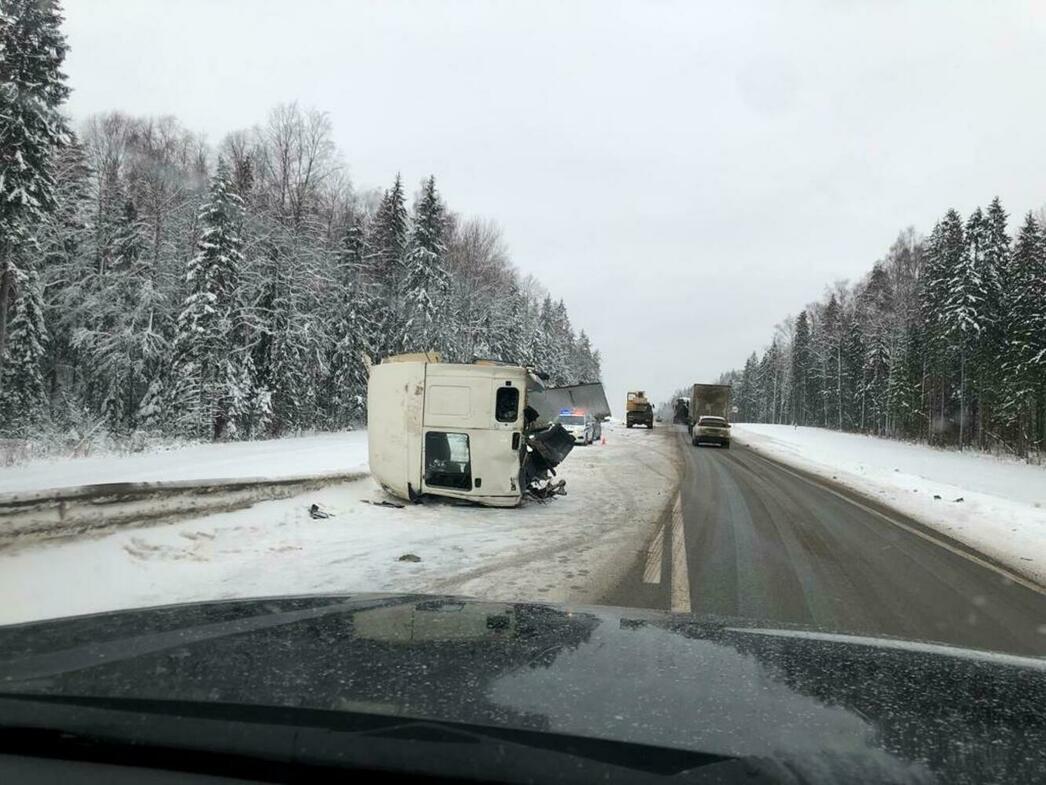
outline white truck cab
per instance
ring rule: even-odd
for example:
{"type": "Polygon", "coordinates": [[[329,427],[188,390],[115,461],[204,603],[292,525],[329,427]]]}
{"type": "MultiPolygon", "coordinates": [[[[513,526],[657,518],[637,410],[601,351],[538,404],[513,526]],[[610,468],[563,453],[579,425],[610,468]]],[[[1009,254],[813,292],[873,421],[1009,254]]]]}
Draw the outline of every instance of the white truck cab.
{"type": "Polygon", "coordinates": [[[541,382],[524,367],[488,363],[462,364],[442,363],[435,354],[415,354],[390,357],[371,368],[368,389],[368,437],[371,474],[388,493],[413,501],[422,493],[464,499],[491,506],[516,506],[524,493],[520,473],[524,447],[524,412],[528,387],[539,389],[541,382]]]}

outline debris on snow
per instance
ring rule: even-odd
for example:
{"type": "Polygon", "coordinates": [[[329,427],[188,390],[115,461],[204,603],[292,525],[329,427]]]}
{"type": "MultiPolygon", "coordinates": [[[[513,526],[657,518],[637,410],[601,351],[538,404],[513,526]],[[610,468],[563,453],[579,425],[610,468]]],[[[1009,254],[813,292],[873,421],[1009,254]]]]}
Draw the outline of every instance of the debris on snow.
{"type": "Polygon", "coordinates": [[[415,563],[421,561],[421,557],[415,554],[411,553],[407,553],[402,555],[398,558],[398,561],[405,562],[411,562],[415,563]]]}
{"type": "Polygon", "coordinates": [[[325,519],[333,517],[333,514],[326,511],[322,510],[318,504],[314,503],[309,508],[309,514],[314,519],[325,519]]]}
{"type": "Polygon", "coordinates": [[[566,496],[565,484],[565,480],[561,479],[554,482],[550,479],[543,484],[536,482],[532,483],[527,489],[527,496],[543,503],[548,500],[558,495],[566,496]]]}

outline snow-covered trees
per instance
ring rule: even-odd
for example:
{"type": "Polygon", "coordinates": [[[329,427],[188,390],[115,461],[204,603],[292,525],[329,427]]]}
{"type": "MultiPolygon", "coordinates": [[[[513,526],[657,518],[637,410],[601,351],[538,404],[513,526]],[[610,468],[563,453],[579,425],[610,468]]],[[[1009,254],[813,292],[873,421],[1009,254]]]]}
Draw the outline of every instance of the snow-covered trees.
{"type": "Polygon", "coordinates": [[[55,155],[69,139],[60,107],[69,92],[60,69],[67,51],[57,3],[52,0],[10,0],[0,7],[0,403],[0,432],[23,432],[46,416],[47,404],[43,391],[42,364],[45,358],[46,331],[39,283],[37,229],[56,208],[55,155]]]}
{"type": "Polygon", "coordinates": [[[1023,454],[1029,447],[1041,449],[1046,442],[1046,237],[1042,228],[1029,212],[1017,236],[1011,260],[1003,274],[1001,284],[1002,320],[1004,324],[1002,354],[1003,387],[1000,415],[1012,437],[1016,449],[1023,454]]]}
{"type": "Polygon", "coordinates": [[[188,293],[178,317],[175,341],[174,395],[173,400],[186,431],[191,435],[220,438],[235,421],[234,412],[241,412],[252,391],[243,389],[244,375],[236,334],[242,329],[237,299],[240,277],[243,265],[242,242],[239,233],[243,218],[243,200],[233,191],[228,165],[220,158],[212,181],[209,197],[200,214],[201,233],[197,253],[189,262],[186,277],[188,293]]]}
{"type": "Polygon", "coordinates": [[[816,399],[817,393],[813,383],[813,358],[811,340],[810,324],[807,311],[803,309],[795,321],[791,355],[791,382],[792,394],[790,403],[791,409],[791,422],[804,425],[812,420],[811,407],[816,399]]]}
{"type": "Polygon", "coordinates": [[[415,207],[410,236],[404,260],[404,272],[401,283],[402,321],[399,347],[403,350],[425,352],[447,343],[447,321],[448,309],[447,296],[449,288],[445,257],[446,253],[444,208],[435,187],[434,177],[429,177],[424,183],[415,207]]]}
{"type": "Polygon", "coordinates": [[[67,139],[67,130],[59,108],[69,93],[60,69],[66,53],[65,39],[59,28],[61,20],[57,2],[53,0],[8,0],[0,10],[0,163],[0,228],[5,246],[26,239],[24,233],[32,222],[39,220],[55,206],[53,154],[67,139]]]}
{"type": "Polygon", "coordinates": [[[324,142],[322,117],[284,106],[257,129],[230,135],[216,156],[172,119],[149,120],[114,113],[88,118],[81,136],[55,153],[55,208],[38,224],[39,250],[12,255],[8,364],[2,372],[2,435],[30,436],[49,420],[55,428],[127,435],[137,431],[229,439],[262,437],[305,429],[347,427],[365,421],[368,363],[400,350],[433,349],[450,361],[468,362],[479,357],[539,366],[536,348],[555,363],[547,372],[558,382],[590,381],[599,377],[599,355],[586,334],[575,335],[565,305],[513,269],[496,224],[457,216],[448,210],[431,177],[422,182],[409,213],[399,177],[383,197],[356,193],[335,166],[336,154],[324,142]],[[309,174],[287,161],[310,159],[317,156],[318,168],[309,174]],[[297,129],[312,139],[307,143],[288,139],[297,129]],[[546,297],[548,321],[539,318],[546,297]]]}
{"type": "Polygon", "coordinates": [[[31,434],[45,417],[48,403],[42,368],[48,336],[45,324],[37,274],[14,267],[13,284],[13,317],[9,326],[6,361],[0,369],[0,421],[5,424],[4,431],[23,436],[31,434]]]}
{"type": "Polygon", "coordinates": [[[1046,238],[1039,223],[1029,213],[1011,246],[1006,213],[996,197],[985,210],[977,209],[964,222],[958,212],[949,209],[923,241],[907,229],[867,276],[853,287],[837,286],[797,316],[790,336],[778,334],[761,361],[752,355],[739,375],[737,398],[741,419],[819,425],[959,446],[1004,447],[1022,454],[1046,449],[1046,238]],[[775,353],[790,356],[784,383],[771,372],[775,353]],[[783,409],[778,401],[782,392],[789,399],[783,409]]]}

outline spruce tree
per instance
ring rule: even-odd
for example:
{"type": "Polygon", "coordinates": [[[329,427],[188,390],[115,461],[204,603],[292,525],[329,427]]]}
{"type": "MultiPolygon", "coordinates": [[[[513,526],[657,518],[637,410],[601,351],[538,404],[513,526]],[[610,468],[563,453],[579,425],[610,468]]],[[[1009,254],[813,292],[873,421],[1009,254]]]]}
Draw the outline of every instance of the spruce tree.
{"type": "Polygon", "coordinates": [[[1005,353],[1005,322],[1002,300],[1002,281],[1009,263],[1010,241],[1007,231],[1007,216],[996,196],[981,220],[977,253],[972,256],[981,284],[981,291],[976,318],[981,327],[972,345],[970,362],[973,397],[975,402],[977,438],[981,447],[986,446],[988,441],[987,426],[995,416],[995,409],[999,404],[998,374],[1000,356],[1005,353]]]}
{"type": "Polygon", "coordinates": [[[67,50],[66,40],[59,27],[63,20],[56,0],[7,0],[0,14],[0,115],[4,120],[0,127],[0,223],[5,233],[26,227],[26,220],[39,220],[55,206],[53,156],[57,148],[68,142],[68,131],[59,108],[70,93],[61,69],[67,50]]]}
{"type": "Polygon", "coordinates": [[[759,397],[757,388],[758,384],[759,362],[754,351],[747,360],[741,375],[737,397],[738,413],[738,419],[742,422],[758,422],[759,397]]]}
{"type": "MultiPolygon", "coordinates": [[[[60,26],[62,19],[57,1],[51,0],[7,0],[0,10],[0,175],[0,374],[4,361],[9,333],[16,325],[9,325],[9,311],[18,280],[26,281],[16,262],[16,256],[30,254],[35,243],[34,229],[56,206],[54,160],[55,152],[70,139],[60,107],[70,92],[61,69],[67,48],[60,26]]],[[[31,305],[22,302],[23,313],[31,305]]]]}
{"type": "Polygon", "coordinates": [[[969,362],[977,347],[977,343],[984,329],[984,282],[981,276],[980,259],[981,222],[978,213],[974,214],[973,230],[977,234],[974,243],[968,246],[958,213],[950,210],[943,223],[945,251],[948,267],[947,289],[940,318],[948,347],[956,358],[958,367],[958,435],[960,450],[964,446],[967,436],[967,414],[969,386],[969,362]]]}
{"type": "Polygon", "coordinates": [[[919,431],[922,424],[920,420],[926,414],[920,410],[921,396],[920,386],[924,345],[917,330],[911,329],[905,331],[898,344],[898,351],[890,357],[890,366],[886,397],[886,427],[889,434],[896,436],[915,436],[919,431]]]}
{"type": "Polygon", "coordinates": [[[12,291],[14,303],[9,335],[3,364],[0,369],[0,431],[11,436],[29,436],[47,417],[47,394],[42,372],[42,365],[48,341],[38,277],[34,271],[28,273],[16,268],[15,281],[12,291]]]}
{"type": "Polygon", "coordinates": [[[947,432],[947,424],[958,396],[964,362],[959,356],[959,344],[968,344],[969,326],[963,319],[971,313],[970,304],[962,299],[977,287],[969,286],[969,279],[976,272],[970,263],[961,216],[952,208],[944,216],[927,239],[925,248],[926,260],[925,273],[922,277],[920,299],[927,335],[928,366],[933,376],[928,394],[930,410],[927,414],[930,425],[929,436],[932,442],[935,433],[943,438],[947,432]]]}
{"type": "Polygon", "coordinates": [[[138,406],[134,418],[138,429],[146,433],[153,433],[161,431],[165,423],[166,406],[167,402],[161,378],[154,378],[150,383],[138,406]]]}
{"type": "Polygon", "coordinates": [[[434,177],[430,177],[425,181],[414,211],[414,218],[406,256],[406,269],[402,284],[403,322],[400,345],[404,351],[430,351],[436,349],[445,350],[448,336],[443,320],[449,284],[446,266],[445,218],[443,205],[436,190],[434,177]]]}
{"type": "Polygon", "coordinates": [[[402,350],[398,343],[402,335],[401,285],[404,273],[404,255],[407,247],[409,223],[401,180],[397,173],[393,187],[385,192],[372,221],[369,232],[369,254],[368,277],[375,286],[375,304],[378,309],[374,316],[379,328],[380,342],[374,347],[378,354],[385,356],[402,350]]]}
{"type": "Polygon", "coordinates": [[[491,307],[490,353],[493,358],[506,362],[517,363],[525,365],[532,363],[528,350],[526,339],[526,317],[527,303],[515,280],[511,280],[507,288],[493,299],[491,307]]]}
{"type": "Polygon", "coordinates": [[[886,333],[880,330],[873,334],[864,354],[862,371],[863,387],[862,393],[864,405],[862,409],[861,426],[862,430],[870,426],[878,436],[885,432],[889,382],[891,373],[890,350],[886,333]]]}
{"type": "Polygon", "coordinates": [[[392,188],[385,192],[374,217],[371,232],[371,265],[374,277],[389,291],[396,292],[404,270],[404,253],[407,247],[409,220],[400,174],[397,174],[392,188]]]}
{"type": "Polygon", "coordinates": [[[178,319],[175,347],[176,365],[176,380],[186,395],[179,395],[180,399],[193,401],[187,426],[193,435],[220,438],[229,422],[234,380],[238,378],[232,355],[239,349],[232,341],[239,317],[235,310],[238,279],[243,264],[242,245],[238,232],[242,222],[242,201],[232,188],[228,168],[223,159],[219,159],[217,170],[211,181],[208,201],[201,211],[200,222],[203,227],[195,256],[190,260],[186,275],[189,291],[178,319]]]}
{"type": "Polygon", "coordinates": [[[802,310],[796,320],[791,359],[791,382],[792,394],[791,399],[792,407],[791,416],[793,424],[804,425],[809,424],[810,389],[811,387],[812,353],[810,327],[807,311],[802,310]]]}
{"type": "Polygon", "coordinates": [[[594,357],[590,339],[583,329],[578,333],[577,350],[577,366],[575,370],[575,375],[579,383],[599,382],[599,370],[594,357]]]}
{"type": "Polygon", "coordinates": [[[1046,445],[1046,236],[1030,212],[1019,231],[1003,285],[1003,303],[1006,316],[1006,341],[1003,366],[1005,378],[1004,414],[1014,433],[1019,452],[1025,453],[1031,444],[1046,445]]]}
{"type": "Polygon", "coordinates": [[[757,409],[759,421],[778,423],[783,395],[783,386],[780,373],[780,365],[781,353],[778,341],[775,337],[765,352],[758,366],[757,381],[757,409]]]}
{"type": "Polygon", "coordinates": [[[343,330],[331,360],[332,405],[333,422],[337,428],[364,423],[366,419],[365,404],[368,380],[368,368],[364,358],[372,356],[372,347],[368,339],[373,330],[366,312],[361,308],[362,300],[353,301],[344,319],[343,330]]]}
{"type": "Polygon", "coordinates": [[[821,376],[821,394],[824,410],[824,423],[826,427],[842,430],[844,414],[844,383],[843,348],[845,332],[842,309],[835,294],[832,294],[825,308],[822,328],[820,332],[821,376]]]}
{"type": "Polygon", "coordinates": [[[111,258],[107,267],[107,271],[123,271],[140,272],[139,267],[144,255],[144,244],[143,233],[145,228],[140,220],[136,206],[132,200],[127,199],[125,203],[115,226],[115,232],[110,250],[111,258]]]}
{"type": "Polygon", "coordinates": [[[866,348],[865,338],[859,321],[851,316],[844,321],[842,352],[841,356],[843,427],[863,429],[867,412],[867,381],[864,373],[866,348]]]}

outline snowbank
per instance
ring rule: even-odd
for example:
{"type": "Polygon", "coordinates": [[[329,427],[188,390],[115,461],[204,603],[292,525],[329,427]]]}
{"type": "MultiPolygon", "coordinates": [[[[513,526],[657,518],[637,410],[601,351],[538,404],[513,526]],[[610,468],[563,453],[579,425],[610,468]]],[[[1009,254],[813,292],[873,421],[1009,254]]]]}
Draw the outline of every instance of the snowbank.
{"type": "Polygon", "coordinates": [[[829,477],[850,488],[877,499],[1041,585],[1046,586],[1046,468],[978,453],[949,451],[868,436],[843,433],[818,428],[757,424],[736,424],[732,432],[736,440],[783,463],[829,477]]]}
{"type": "Polygon", "coordinates": [[[365,430],[260,441],[194,445],[160,451],[35,461],[17,466],[0,468],[0,493],[63,488],[99,483],[252,478],[257,477],[274,478],[355,471],[367,468],[367,443],[365,430]]]}
{"type": "MultiPolygon", "coordinates": [[[[119,530],[106,535],[0,552],[0,623],[174,602],[314,592],[388,591],[468,594],[491,599],[596,602],[630,568],[671,499],[678,468],[678,449],[666,431],[631,430],[606,425],[607,445],[577,446],[559,469],[570,494],[545,504],[528,502],[523,508],[500,510],[435,502],[395,509],[366,503],[384,498],[371,479],[329,487],[290,499],[260,503],[251,508],[163,526],[119,530]],[[316,502],[335,517],[314,521],[307,511],[316,502]],[[406,553],[420,557],[420,561],[399,561],[406,553]]],[[[273,468],[301,472],[303,460],[322,461],[310,449],[273,464],[273,468]]],[[[350,434],[321,441],[340,457],[354,439],[361,434],[350,434]]],[[[256,459],[250,471],[262,471],[262,460],[256,459]]],[[[234,449],[238,445],[222,445],[217,451],[234,449]]]]}

